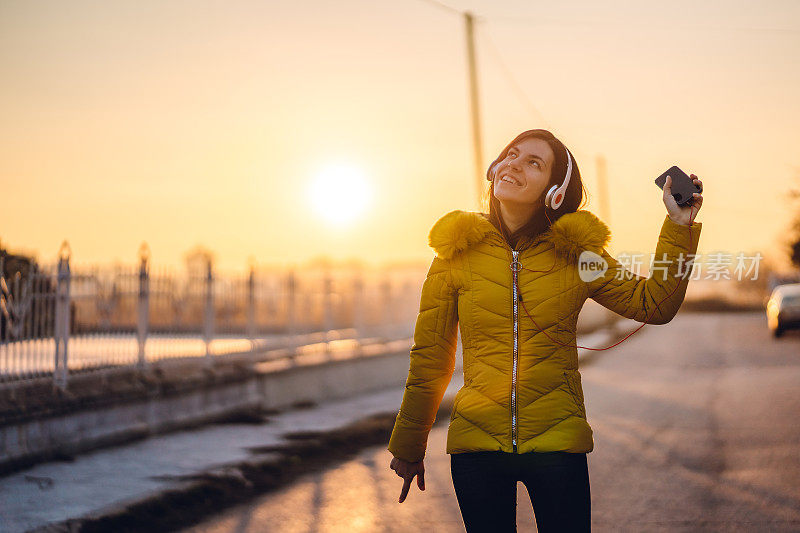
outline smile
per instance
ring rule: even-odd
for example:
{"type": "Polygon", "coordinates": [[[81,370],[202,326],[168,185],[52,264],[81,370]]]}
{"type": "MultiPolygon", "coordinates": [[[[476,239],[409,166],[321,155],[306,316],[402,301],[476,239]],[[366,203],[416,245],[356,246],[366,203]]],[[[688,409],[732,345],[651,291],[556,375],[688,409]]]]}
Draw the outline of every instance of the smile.
{"type": "Polygon", "coordinates": [[[507,174],[503,174],[502,176],[501,174],[501,181],[505,181],[513,185],[520,186],[521,186],[520,182],[516,180],[507,174]]]}

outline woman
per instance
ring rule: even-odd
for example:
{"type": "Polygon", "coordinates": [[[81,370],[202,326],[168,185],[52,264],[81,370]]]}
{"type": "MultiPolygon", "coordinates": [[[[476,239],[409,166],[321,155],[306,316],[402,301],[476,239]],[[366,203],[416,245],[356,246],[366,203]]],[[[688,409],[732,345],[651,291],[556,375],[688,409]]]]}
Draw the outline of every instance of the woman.
{"type": "MultiPolygon", "coordinates": [[[[419,488],[424,491],[424,457],[429,433],[454,367],[458,326],[462,337],[464,385],[455,396],[447,438],[453,484],[467,531],[516,531],[516,482],[522,480],[530,494],[539,531],[590,531],[590,493],[586,454],[594,449],[592,430],[587,421],[576,348],[576,322],[581,307],[588,297],[625,317],[652,324],[665,324],[673,318],[683,301],[688,282],[686,259],[696,252],[702,224],[692,221],[703,200],[696,192],[692,206],[679,207],[670,193],[671,180],[664,186],[663,201],[667,209],[654,256],[668,271],[645,279],[627,270],[606,251],[611,231],[591,212],[579,209],[585,193],[577,165],[565,146],[547,130],[529,130],[514,138],[489,168],[489,214],[455,210],[443,215],[432,227],[427,240],[436,253],[423,286],[405,390],[388,447],[393,456],[390,467],[404,480],[399,502],[403,502],[416,475],[419,488]],[[588,258],[608,267],[594,271],[582,270],[579,264],[588,258]]],[[[702,183],[692,174],[693,181],[702,189],[702,183]]]]}

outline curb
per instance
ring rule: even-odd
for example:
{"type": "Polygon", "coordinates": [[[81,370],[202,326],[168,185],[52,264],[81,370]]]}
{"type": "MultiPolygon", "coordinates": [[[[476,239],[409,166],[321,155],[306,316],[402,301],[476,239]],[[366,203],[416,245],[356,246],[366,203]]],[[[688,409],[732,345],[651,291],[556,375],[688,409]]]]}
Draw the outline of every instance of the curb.
{"type": "MultiPolygon", "coordinates": [[[[187,476],[170,477],[176,482],[173,487],[142,497],[119,502],[76,518],[50,524],[29,530],[33,533],[153,532],[173,531],[193,525],[230,507],[288,485],[301,476],[341,463],[354,456],[364,448],[388,442],[395,420],[396,412],[370,415],[344,427],[324,432],[307,431],[285,434],[286,444],[251,449],[255,457],[245,461],[223,465],[187,476]]],[[[446,395],[439,408],[434,426],[447,423],[454,395],[446,395]]]]}

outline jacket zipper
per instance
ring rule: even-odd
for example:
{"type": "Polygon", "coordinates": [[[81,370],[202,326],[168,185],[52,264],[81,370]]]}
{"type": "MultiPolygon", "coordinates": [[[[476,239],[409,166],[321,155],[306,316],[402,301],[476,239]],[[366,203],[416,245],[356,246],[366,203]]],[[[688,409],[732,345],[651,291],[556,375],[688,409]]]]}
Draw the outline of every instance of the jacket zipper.
{"type": "Polygon", "coordinates": [[[518,362],[518,333],[519,329],[518,310],[518,301],[521,295],[518,289],[518,272],[522,269],[521,264],[518,259],[521,250],[516,250],[510,247],[500,235],[501,241],[508,247],[512,254],[512,262],[509,264],[512,271],[512,291],[513,313],[513,354],[512,377],[511,405],[512,427],[512,449],[515,454],[517,451],[517,386],[518,362]]]}
{"type": "Polygon", "coordinates": [[[518,272],[521,266],[518,260],[519,251],[512,249],[512,261],[510,265],[512,272],[512,290],[513,312],[513,356],[512,379],[511,404],[512,414],[512,444],[513,452],[517,453],[517,386],[518,352],[518,287],[518,272]]]}

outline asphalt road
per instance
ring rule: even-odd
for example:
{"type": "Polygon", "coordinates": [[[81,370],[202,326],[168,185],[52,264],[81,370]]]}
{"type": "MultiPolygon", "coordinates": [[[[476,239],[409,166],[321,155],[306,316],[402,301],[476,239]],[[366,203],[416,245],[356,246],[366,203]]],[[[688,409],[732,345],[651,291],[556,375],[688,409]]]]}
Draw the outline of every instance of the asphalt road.
{"type": "MultiPolygon", "coordinates": [[[[589,422],[594,429],[595,449],[589,454],[593,531],[800,531],[800,359],[800,331],[789,332],[778,341],[770,336],[762,313],[698,314],[681,312],[669,325],[648,325],[614,349],[594,353],[581,367],[589,422]]],[[[450,476],[449,457],[445,452],[446,422],[432,430],[426,462],[426,492],[413,488],[404,504],[396,502],[403,482],[388,467],[392,455],[382,447],[368,448],[352,460],[332,470],[306,476],[293,485],[226,512],[186,531],[219,533],[279,531],[284,532],[464,531],[450,476]]],[[[526,487],[519,483],[517,519],[519,531],[537,531],[526,487]]]]}

